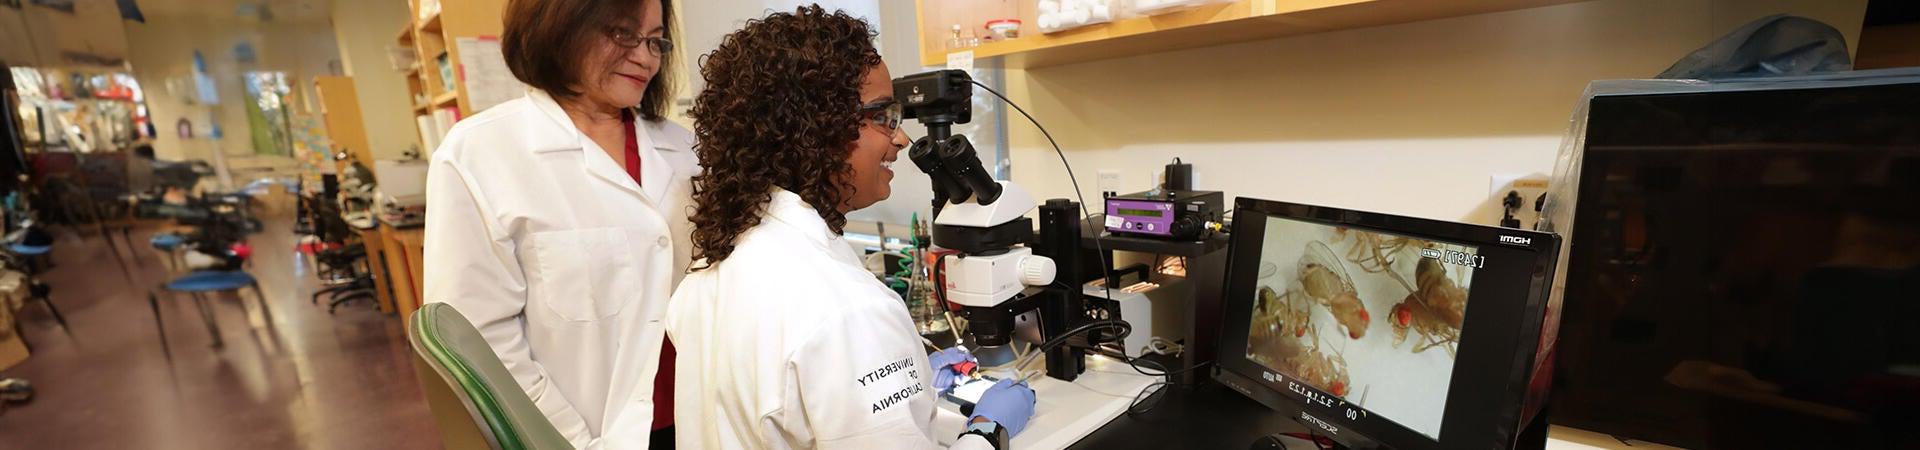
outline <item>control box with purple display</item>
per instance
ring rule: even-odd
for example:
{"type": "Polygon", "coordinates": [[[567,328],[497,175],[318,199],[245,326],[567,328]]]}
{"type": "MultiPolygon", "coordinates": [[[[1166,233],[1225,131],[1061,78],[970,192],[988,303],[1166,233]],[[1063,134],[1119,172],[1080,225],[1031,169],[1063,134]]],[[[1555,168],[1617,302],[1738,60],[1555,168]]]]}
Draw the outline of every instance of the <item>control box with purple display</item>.
{"type": "Polygon", "coordinates": [[[1104,228],[1111,233],[1171,239],[1201,239],[1207,235],[1207,222],[1218,221],[1222,215],[1223,193],[1216,191],[1196,191],[1158,190],[1105,198],[1105,211],[1104,228]]]}

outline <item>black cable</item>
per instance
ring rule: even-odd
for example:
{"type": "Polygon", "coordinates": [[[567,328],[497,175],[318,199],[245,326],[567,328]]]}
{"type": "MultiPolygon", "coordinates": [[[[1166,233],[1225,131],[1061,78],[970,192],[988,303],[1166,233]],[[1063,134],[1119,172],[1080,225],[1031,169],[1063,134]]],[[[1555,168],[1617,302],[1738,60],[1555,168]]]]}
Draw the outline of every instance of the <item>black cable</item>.
{"type": "MultiPolygon", "coordinates": [[[[1074,187],[1075,194],[1082,214],[1082,220],[1088,223],[1092,222],[1091,215],[1087,209],[1087,205],[1079,185],[1070,165],[1061,148],[1044,127],[1021,107],[990,87],[970,78],[970,82],[995,96],[1016,110],[1038,129],[1049,142],[1062,162],[1074,187]]],[[[1113,277],[1109,261],[1100,236],[1096,235],[1094,240],[1097,252],[1101,262],[1102,275],[1110,281],[1113,277]]],[[[1109,283],[1103,282],[1102,286],[1108,298],[1112,298],[1110,287],[1104,287],[1109,283]]],[[[1064,254],[1071,255],[1077,254],[1076,249],[1064,249],[1064,254]]],[[[1081,225],[1083,233],[1085,230],[1085,224],[1081,225]]],[[[1078,274],[1069,274],[1070,277],[1078,274]]]]}
{"type": "Polygon", "coordinates": [[[1155,382],[1149,385],[1136,395],[1126,411],[1126,414],[1130,416],[1147,413],[1159,405],[1159,401],[1148,402],[1145,400],[1165,398],[1162,394],[1163,389],[1158,389],[1177,385],[1170,382],[1163,381],[1161,382],[1155,382]],[[1143,409],[1139,407],[1144,404],[1148,406],[1143,409]]]}
{"type": "Polygon", "coordinates": [[[1085,333],[1097,329],[1109,327],[1117,327],[1122,330],[1112,339],[1121,340],[1130,335],[1132,331],[1132,325],[1122,320],[1100,320],[1102,321],[1091,322],[1072,329],[1049,340],[1036,347],[1037,351],[1043,353],[1064,344],[1067,340],[1075,335],[1085,333]]]}
{"type": "Polygon", "coordinates": [[[1137,372],[1149,376],[1164,376],[1171,380],[1172,376],[1185,373],[1211,365],[1211,362],[1202,362],[1198,364],[1181,369],[1171,371],[1164,366],[1157,362],[1140,358],[1127,358],[1128,364],[1137,372]],[[1143,362],[1152,364],[1158,367],[1150,367],[1161,373],[1149,373],[1141,369],[1139,363],[1143,362]]]}
{"type": "Polygon", "coordinates": [[[1139,394],[1136,395],[1126,412],[1130,415],[1144,414],[1158,406],[1159,402],[1164,396],[1147,394],[1151,392],[1158,394],[1154,387],[1181,388],[1191,388],[1199,386],[1199,383],[1181,383],[1173,381],[1173,376],[1208,366],[1212,362],[1205,362],[1175,371],[1170,371],[1163,366],[1156,362],[1139,358],[1125,358],[1129,366],[1139,373],[1149,376],[1164,376],[1166,380],[1151,384],[1139,394]],[[1157,374],[1147,372],[1138,365],[1142,362],[1153,364],[1161,372],[1157,374]],[[1143,403],[1146,407],[1142,408],[1143,403]]]}

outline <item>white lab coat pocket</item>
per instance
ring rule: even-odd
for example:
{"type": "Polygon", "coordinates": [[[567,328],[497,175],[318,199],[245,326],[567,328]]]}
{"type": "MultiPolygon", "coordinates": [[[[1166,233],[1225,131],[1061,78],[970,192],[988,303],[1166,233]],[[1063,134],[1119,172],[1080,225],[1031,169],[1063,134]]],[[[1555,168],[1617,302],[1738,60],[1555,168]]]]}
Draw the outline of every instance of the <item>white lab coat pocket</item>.
{"type": "Polygon", "coordinates": [[[616,227],[534,233],[531,238],[538,263],[530,267],[538,273],[529,274],[535,295],[535,301],[561,319],[575,322],[600,320],[617,315],[641,296],[638,263],[629,247],[625,231],[616,227]]]}

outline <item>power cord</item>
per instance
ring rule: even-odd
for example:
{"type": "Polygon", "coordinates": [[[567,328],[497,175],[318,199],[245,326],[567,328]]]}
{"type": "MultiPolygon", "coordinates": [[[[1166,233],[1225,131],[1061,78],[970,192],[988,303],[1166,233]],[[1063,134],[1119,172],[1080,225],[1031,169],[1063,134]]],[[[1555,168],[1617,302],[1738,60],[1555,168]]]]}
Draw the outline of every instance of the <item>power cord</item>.
{"type": "MultiPolygon", "coordinates": [[[[1121,320],[1103,320],[1085,324],[1067,331],[1035,347],[1032,352],[1014,365],[1015,370],[1024,373],[1025,367],[1038,359],[1039,356],[1065,343],[1074,336],[1105,328],[1119,328],[1119,332],[1110,339],[1118,340],[1123,339],[1131,334],[1133,325],[1121,320]]],[[[1027,376],[1023,375],[1022,381],[1026,381],[1027,376]]]]}
{"type": "MultiPolygon", "coordinates": [[[[1048,141],[1060,159],[1073,185],[1075,196],[1078,201],[1084,223],[1080,227],[1085,231],[1085,223],[1092,223],[1092,217],[1087,209],[1087,205],[1071,166],[1060,147],[1047,130],[1033,117],[1017,104],[990,87],[978,81],[969,79],[971,83],[990,93],[1017,111],[1038,129],[1048,141]]],[[[1101,273],[1110,281],[1113,277],[1110,264],[1100,236],[1096,235],[1094,240],[1097,252],[1101,262],[1101,273]]],[[[1110,287],[1105,287],[1109,283],[1102,283],[1104,291],[1108,298],[1112,298],[1110,287]]],[[[1067,255],[1076,255],[1077,244],[1074,249],[1066,249],[1062,252],[1067,255]]],[[[1070,277],[1078,274],[1069,274],[1070,277]]]]}
{"type": "Polygon", "coordinates": [[[1160,337],[1156,336],[1151,338],[1148,344],[1142,349],[1142,353],[1153,353],[1168,356],[1176,356],[1184,352],[1184,346],[1176,342],[1160,337]]]}
{"type": "Polygon", "coordinates": [[[1163,365],[1157,362],[1140,358],[1127,357],[1121,355],[1132,369],[1143,375],[1157,377],[1165,377],[1165,380],[1151,384],[1137,394],[1127,410],[1128,416],[1146,413],[1157,407],[1165,397],[1159,394],[1167,388],[1190,388],[1198,386],[1198,383],[1184,383],[1172,381],[1174,376],[1206,367],[1213,363],[1204,362],[1178,370],[1169,370],[1163,365]],[[1142,369],[1141,364],[1150,364],[1158,373],[1152,373],[1142,369]]]}

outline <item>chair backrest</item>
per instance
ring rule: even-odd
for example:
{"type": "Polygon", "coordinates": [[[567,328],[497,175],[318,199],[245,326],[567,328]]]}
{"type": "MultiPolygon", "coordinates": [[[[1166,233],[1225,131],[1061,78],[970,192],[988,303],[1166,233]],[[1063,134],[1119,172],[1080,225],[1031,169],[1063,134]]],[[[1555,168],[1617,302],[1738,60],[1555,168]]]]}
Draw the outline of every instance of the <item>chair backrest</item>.
{"type": "Polygon", "coordinates": [[[530,449],[572,449],[571,444],[552,424],[525,393],[475,327],[452,306],[444,303],[428,303],[413,314],[408,331],[409,341],[420,358],[433,368],[459,399],[491,448],[505,450],[530,449]]]}

